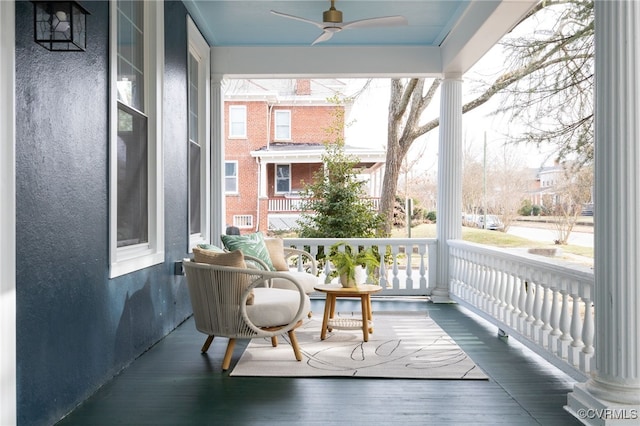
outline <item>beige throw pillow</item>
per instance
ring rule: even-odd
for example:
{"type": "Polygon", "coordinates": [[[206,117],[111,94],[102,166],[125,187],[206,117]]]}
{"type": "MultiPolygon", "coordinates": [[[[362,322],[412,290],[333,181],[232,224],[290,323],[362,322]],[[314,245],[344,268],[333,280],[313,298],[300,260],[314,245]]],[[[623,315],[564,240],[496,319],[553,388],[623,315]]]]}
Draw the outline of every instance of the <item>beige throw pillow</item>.
{"type": "MultiPolygon", "coordinates": [[[[198,247],[193,247],[194,261],[198,263],[203,263],[221,266],[233,267],[246,269],[246,265],[243,254],[239,249],[228,253],[224,252],[221,253],[210,250],[206,250],[198,247]]],[[[248,275],[243,274],[240,282],[243,288],[248,287],[250,283],[248,275]]],[[[254,294],[252,290],[247,299],[246,305],[252,305],[254,302],[254,294]]]]}
{"type": "Polygon", "coordinates": [[[264,240],[267,247],[271,261],[276,271],[289,271],[289,268],[285,259],[284,252],[284,246],[282,238],[268,238],[264,240]]]}

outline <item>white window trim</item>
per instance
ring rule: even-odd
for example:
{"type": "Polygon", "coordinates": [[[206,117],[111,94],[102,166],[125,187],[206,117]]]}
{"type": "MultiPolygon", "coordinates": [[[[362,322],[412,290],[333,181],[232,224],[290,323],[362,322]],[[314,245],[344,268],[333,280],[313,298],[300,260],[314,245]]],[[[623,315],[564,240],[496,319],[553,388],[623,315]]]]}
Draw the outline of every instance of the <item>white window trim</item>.
{"type": "Polygon", "coordinates": [[[164,6],[163,2],[146,1],[144,14],[145,24],[145,91],[145,102],[148,119],[149,192],[148,196],[149,214],[149,243],[117,248],[117,130],[118,117],[116,84],[117,78],[117,1],[110,1],[110,142],[109,193],[109,226],[110,266],[109,277],[113,278],[164,262],[164,180],[162,112],[164,57],[164,6]]]}
{"type": "Polygon", "coordinates": [[[291,110],[275,110],[274,113],[274,140],[287,141],[291,140],[292,131],[291,124],[291,110]],[[277,118],[280,114],[278,113],[287,113],[287,117],[288,136],[285,138],[281,138],[277,137],[277,132],[278,124],[279,120],[277,118]]]}
{"type": "Polygon", "coordinates": [[[228,125],[229,127],[228,132],[229,130],[229,139],[247,139],[247,110],[246,105],[229,105],[229,121],[228,125]],[[243,134],[237,134],[235,136],[232,132],[231,111],[232,109],[243,110],[244,114],[244,121],[243,134]]]}
{"type": "Polygon", "coordinates": [[[198,244],[209,241],[211,234],[210,230],[211,220],[211,203],[210,199],[211,165],[210,157],[211,149],[211,133],[210,110],[211,99],[210,88],[210,48],[191,18],[187,15],[187,25],[189,50],[192,55],[199,58],[200,68],[198,72],[199,78],[199,88],[204,91],[203,96],[199,96],[199,137],[201,149],[201,181],[200,185],[201,191],[201,233],[189,234],[189,251],[198,244]]]}
{"type": "Polygon", "coordinates": [[[292,168],[290,163],[277,163],[275,164],[274,165],[274,194],[287,194],[291,193],[292,168]],[[289,187],[288,191],[279,191],[278,188],[278,184],[277,186],[278,181],[277,170],[278,166],[288,166],[289,168],[289,187]]]}
{"type": "Polygon", "coordinates": [[[235,195],[239,194],[239,174],[238,161],[236,160],[225,160],[224,163],[225,170],[224,171],[224,182],[225,194],[228,195],[235,195]],[[228,163],[234,163],[235,165],[236,177],[236,186],[235,191],[227,191],[226,188],[226,182],[227,178],[226,171],[226,164],[228,163]]]}
{"type": "Polygon", "coordinates": [[[15,2],[0,2],[0,73],[0,142],[0,198],[2,205],[0,212],[0,335],[2,335],[3,345],[0,356],[0,424],[17,425],[17,370],[16,347],[16,202],[15,143],[15,2]]]}

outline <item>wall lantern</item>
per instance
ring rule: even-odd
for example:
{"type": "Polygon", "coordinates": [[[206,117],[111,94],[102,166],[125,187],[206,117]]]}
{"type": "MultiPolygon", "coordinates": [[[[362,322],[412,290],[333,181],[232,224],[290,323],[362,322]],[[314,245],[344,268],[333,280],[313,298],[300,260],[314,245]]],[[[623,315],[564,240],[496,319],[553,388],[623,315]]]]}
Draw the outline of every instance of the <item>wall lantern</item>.
{"type": "Polygon", "coordinates": [[[75,1],[32,1],[34,4],[34,37],[36,42],[51,51],[84,51],[86,47],[86,16],[90,13],[75,1]]]}

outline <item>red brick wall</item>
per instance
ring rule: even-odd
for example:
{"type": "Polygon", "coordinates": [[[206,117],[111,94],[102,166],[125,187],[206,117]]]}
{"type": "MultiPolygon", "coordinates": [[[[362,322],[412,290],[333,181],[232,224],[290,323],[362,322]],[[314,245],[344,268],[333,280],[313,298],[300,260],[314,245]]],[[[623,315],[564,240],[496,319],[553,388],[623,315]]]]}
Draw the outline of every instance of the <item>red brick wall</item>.
{"type": "MultiPolygon", "coordinates": [[[[330,127],[334,119],[332,112],[337,107],[331,106],[275,106],[273,110],[286,110],[291,112],[291,140],[285,142],[306,143],[322,143],[330,139],[327,134],[326,129],[330,127]]],[[[272,141],[275,141],[275,126],[272,126],[271,133],[272,141]]]]}
{"type": "Polygon", "coordinates": [[[256,150],[267,144],[267,105],[263,102],[225,102],[225,135],[229,133],[228,113],[230,105],[245,105],[247,109],[247,139],[241,139],[225,137],[225,161],[238,161],[238,194],[227,194],[226,199],[226,224],[233,225],[233,215],[254,215],[254,228],[257,224],[257,206],[258,188],[257,184],[258,174],[258,166],[255,158],[251,157],[250,151],[256,150]]]}
{"type": "MultiPolygon", "coordinates": [[[[261,202],[260,213],[261,218],[257,218],[258,210],[258,179],[259,169],[255,158],[250,155],[250,151],[254,151],[267,146],[268,120],[268,105],[264,102],[255,102],[225,101],[225,136],[229,133],[228,113],[230,105],[245,105],[247,110],[247,137],[242,139],[225,137],[225,161],[237,161],[238,167],[238,194],[227,194],[226,199],[226,224],[233,225],[233,215],[254,215],[254,229],[240,230],[244,232],[253,232],[260,223],[260,230],[267,231],[267,202],[261,202]]],[[[334,138],[327,135],[326,129],[332,125],[335,120],[333,113],[336,106],[318,106],[297,105],[293,106],[276,106],[272,108],[271,125],[271,142],[275,133],[273,109],[286,110],[291,111],[291,131],[292,139],[288,141],[275,141],[291,143],[321,143],[334,138]]],[[[291,185],[292,191],[298,191],[302,189],[302,181],[310,182],[314,172],[321,165],[317,164],[293,163],[292,168],[292,180],[291,185]]],[[[274,167],[271,163],[268,167],[267,176],[269,197],[274,197],[274,167]]]]}

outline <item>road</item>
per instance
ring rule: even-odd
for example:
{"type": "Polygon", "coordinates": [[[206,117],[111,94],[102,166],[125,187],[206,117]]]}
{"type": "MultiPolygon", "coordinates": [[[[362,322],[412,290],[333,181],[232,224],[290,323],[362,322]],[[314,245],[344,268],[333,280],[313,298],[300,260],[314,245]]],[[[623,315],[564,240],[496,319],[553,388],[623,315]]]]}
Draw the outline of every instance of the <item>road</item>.
{"type": "MultiPolygon", "coordinates": [[[[519,226],[525,224],[521,222],[516,226],[510,226],[507,232],[509,234],[529,239],[535,241],[547,242],[552,243],[557,237],[552,225],[546,225],[545,227],[535,226],[519,226]]],[[[573,231],[570,235],[568,241],[569,244],[587,247],[594,247],[593,232],[579,232],[573,231]]]]}

